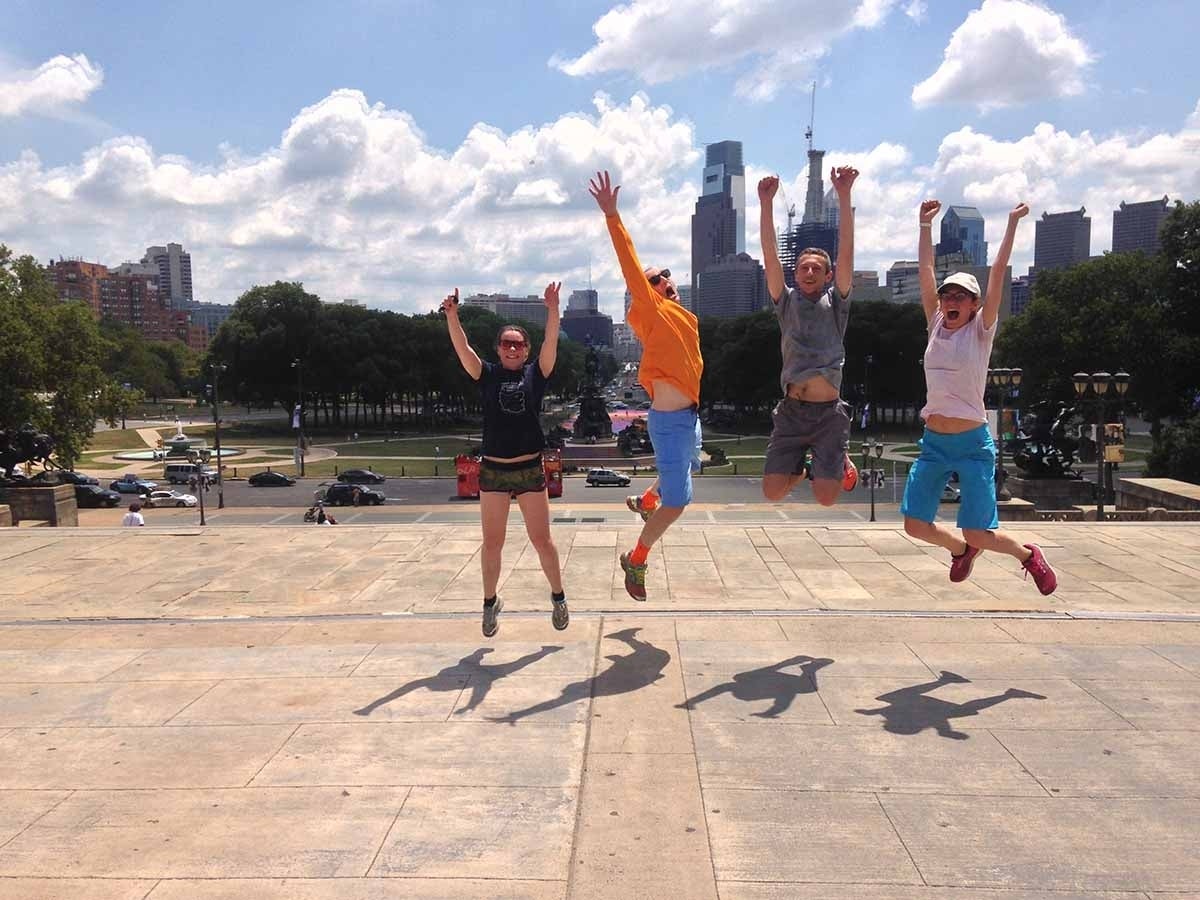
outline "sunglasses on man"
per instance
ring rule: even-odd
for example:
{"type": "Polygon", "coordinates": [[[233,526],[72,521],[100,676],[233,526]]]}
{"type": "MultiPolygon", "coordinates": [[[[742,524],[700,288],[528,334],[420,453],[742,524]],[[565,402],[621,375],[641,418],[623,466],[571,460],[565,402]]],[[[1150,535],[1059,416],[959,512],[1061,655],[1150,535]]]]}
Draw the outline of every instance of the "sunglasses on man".
{"type": "Polygon", "coordinates": [[[671,273],[669,269],[663,269],[657,274],[648,277],[649,284],[652,286],[656,286],[664,279],[668,279],[671,277],[671,273]]]}

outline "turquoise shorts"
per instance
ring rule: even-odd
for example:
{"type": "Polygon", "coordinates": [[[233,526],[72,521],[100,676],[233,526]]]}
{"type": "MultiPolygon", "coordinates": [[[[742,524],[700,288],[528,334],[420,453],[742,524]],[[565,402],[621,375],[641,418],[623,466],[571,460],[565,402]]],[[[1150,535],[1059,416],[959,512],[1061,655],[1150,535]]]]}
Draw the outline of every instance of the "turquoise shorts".
{"type": "Polygon", "coordinates": [[[958,434],[943,434],[926,429],[919,445],[921,449],[920,456],[909,472],[900,509],[903,516],[932,523],[938,510],[941,496],[951,473],[958,473],[960,501],[956,525],[962,529],[994,530],[999,527],[995,491],[996,450],[988,425],[982,424],[977,428],[958,434]]]}
{"type": "Polygon", "coordinates": [[[695,407],[681,410],[665,412],[652,409],[648,412],[647,425],[654,451],[660,484],[659,489],[662,505],[666,507],[685,507],[692,501],[692,472],[700,470],[701,427],[695,407]]]}

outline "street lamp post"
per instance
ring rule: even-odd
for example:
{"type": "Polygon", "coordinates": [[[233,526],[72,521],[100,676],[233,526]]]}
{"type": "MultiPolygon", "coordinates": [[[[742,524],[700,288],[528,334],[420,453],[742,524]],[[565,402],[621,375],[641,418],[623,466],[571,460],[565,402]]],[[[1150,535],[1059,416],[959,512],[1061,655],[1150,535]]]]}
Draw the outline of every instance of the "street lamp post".
{"type": "Polygon", "coordinates": [[[864,442],[864,466],[870,485],[870,522],[876,522],[875,492],[877,474],[875,467],[867,468],[867,464],[872,462],[870,454],[874,454],[875,460],[880,461],[883,455],[884,445],[872,437],[868,442],[864,442]]]}
{"type": "Polygon", "coordinates": [[[215,443],[218,495],[218,509],[224,509],[222,460],[221,451],[219,398],[219,376],[227,370],[226,364],[212,364],[211,368],[213,376],[213,413],[215,432],[215,443]]]}
{"type": "Polygon", "coordinates": [[[1104,426],[1105,398],[1111,386],[1116,386],[1116,392],[1122,401],[1129,384],[1129,375],[1123,371],[1111,375],[1106,371],[1089,374],[1082,372],[1075,373],[1072,378],[1074,389],[1077,397],[1083,399],[1090,385],[1097,405],[1095,444],[1097,459],[1097,521],[1103,521],[1107,488],[1105,474],[1107,464],[1105,460],[1105,441],[1104,426]]]}
{"type": "Polygon", "coordinates": [[[998,368],[988,370],[988,382],[997,389],[998,398],[997,423],[997,460],[994,478],[997,500],[1007,500],[1012,498],[1006,488],[1007,472],[1004,466],[1004,418],[1005,400],[1011,391],[1013,395],[1018,395],[1023,373],[1021,368],[998,368]]]}
{"type": "Polygon", "coordinates": [[[302,361],[299,357],[292,361],[292,368],[296,369],[297,375],[297,408],[295,413],[297,432],[297,442],[299,461],[299,473],[302,478],[305,474],[305,462],[303,428],[303,396],[302,373],[302,361]]]}

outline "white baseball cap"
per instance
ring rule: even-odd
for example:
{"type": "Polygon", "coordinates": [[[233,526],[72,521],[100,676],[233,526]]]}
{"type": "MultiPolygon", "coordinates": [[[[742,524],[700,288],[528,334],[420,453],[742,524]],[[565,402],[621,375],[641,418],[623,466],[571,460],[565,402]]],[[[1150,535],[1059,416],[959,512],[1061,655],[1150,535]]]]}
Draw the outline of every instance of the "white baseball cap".
{"type": "Polygon", "coordinates": [[[971,293],[978,299],[981,295],[980,287],[976,278],[971,274],[964,272],[956,272],[948,276],[937,289],[939,294],[945,291],[948,287],[956,285],[965,289],[971,293]]]}

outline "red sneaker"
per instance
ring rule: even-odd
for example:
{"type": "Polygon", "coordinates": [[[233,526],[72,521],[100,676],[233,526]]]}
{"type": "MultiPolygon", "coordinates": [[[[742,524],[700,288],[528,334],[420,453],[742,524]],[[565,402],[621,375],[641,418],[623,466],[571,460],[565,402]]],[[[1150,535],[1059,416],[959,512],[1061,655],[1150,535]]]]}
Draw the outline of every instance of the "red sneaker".
{"type": "Polygon", "coordinates": [[[1026,575],[1032,574],[1036,584],[1041,594],[1048,595],[1054,592],[1057,586],[1057,580],[1055,572],[1049,564],[1042,550],[1035,543],[1022,545],[1031,551],[1031,556],[1021,564],[1026,571],[1026,575]]]}
{"type": "Polygon", "coordinates": [[[844,457],[844,471],[842,485],[843,491],[850,492],[857,486],[858,480],[858,471],[847,452],[844,457]]]}
{"type": "Polygon", "coordinates": [[[963,582],[970,576],[975,558],[981,553],[981,549],[967,545],[966,549],[962,555],[952,555],[952,563],[949,576],[951,582],[963,582]]]}

